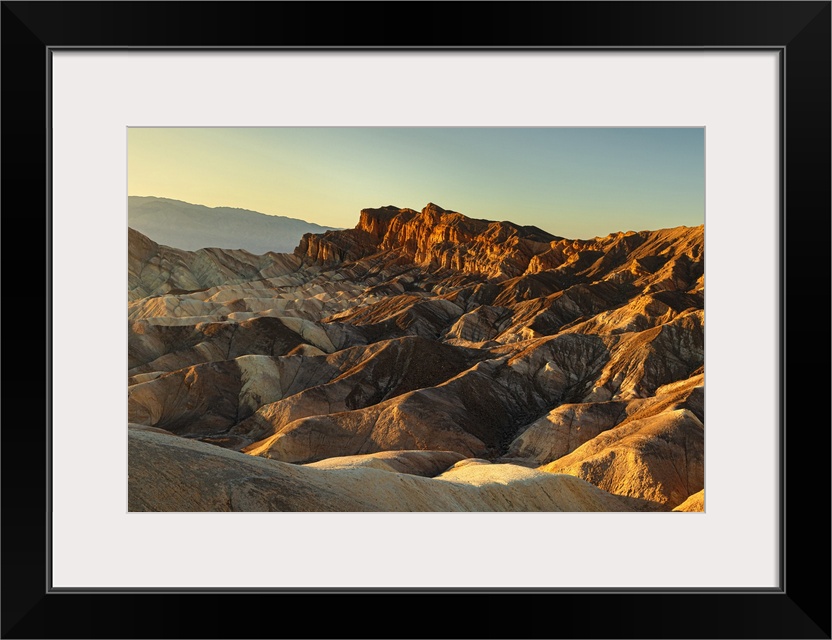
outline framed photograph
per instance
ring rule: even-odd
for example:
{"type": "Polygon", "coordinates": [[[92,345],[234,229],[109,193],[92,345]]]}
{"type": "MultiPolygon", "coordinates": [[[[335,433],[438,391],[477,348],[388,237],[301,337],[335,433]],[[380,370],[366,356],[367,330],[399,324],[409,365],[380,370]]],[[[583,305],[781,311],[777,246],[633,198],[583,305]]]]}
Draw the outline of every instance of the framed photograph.
{"type": "Polygon", "coordinates": [[[4,459],[2,637],[336,637],[376,633],[346,629],[335,614],[315,625],[186,615],[176,630],[136,611],[179,612],[183,602],[220,612],[242,595],[258,608],[302,600],[347,615],[373,595],[428,597],[437,617],[416,616],[399,635],[436,636],[435,620],[460,609],[459,597],[541,608],[533,623],[491,614],[439,635],[611,637],[830,637],[829,426],[804,382],[819,375],[807,354],[827,353],[827,327],[811,328],[794,293],[828,270],[830,198],[830,3],[100,3],[4,2],[2,18],[6,301],[7,332],[23,324],[32,337],[6,340],[4,459]],[[288,249],[258,245],[264,236],[285,237],[288,249]],[[798,506],[810,494],[822,517],[798,506]],[[599,211],[619,216],[598,227],[599,211]],[[45,314],[27,310],[35,298],[45,314]]]}

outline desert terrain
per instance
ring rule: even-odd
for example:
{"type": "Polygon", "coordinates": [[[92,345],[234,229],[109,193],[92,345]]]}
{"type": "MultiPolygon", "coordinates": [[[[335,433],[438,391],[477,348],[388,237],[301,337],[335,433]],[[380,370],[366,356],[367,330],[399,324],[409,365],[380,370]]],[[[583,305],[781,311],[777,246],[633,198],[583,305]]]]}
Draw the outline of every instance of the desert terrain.
{"type": "Polygon", "coordinates": [[[355,228],[303,234],[292,253],[267,252],[257,255],[241,249],[207,248],[191,251],[164,245],[130,228],[128,265],[128,506],[131,511],[704,511],[704,226],[623,232],[584,240],[562,238],[539,228],[479,219],[428,203],[421,211],[393,206],[360,210],[355,228]]]}

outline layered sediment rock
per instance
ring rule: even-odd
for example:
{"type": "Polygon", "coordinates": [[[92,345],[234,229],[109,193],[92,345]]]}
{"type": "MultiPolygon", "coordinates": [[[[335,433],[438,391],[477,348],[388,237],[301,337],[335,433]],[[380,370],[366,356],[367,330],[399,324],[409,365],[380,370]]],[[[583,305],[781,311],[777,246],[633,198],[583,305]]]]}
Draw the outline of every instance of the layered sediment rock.
{"type": "MultiPolygon", "coordinates": [[[[704,244],[703,226],[623,233],[587,240],[563,239],[533,227],[474,219],[429,203],[422,211],[391,206],[362,210],[356,229],[305,235],[293,255],[216,250],[189,252],[164,247],[133,231],[130,235],[129,372],[129,421],[153,432],[135,446],[167,456],[181,455],[234,477],[233,467],[261,457],[258,469],[282,469],[265,492],[245,480],[246,492],[185,500],[192,508],[281,508],[409,509],[506,508],[505,495],[492,504],[467,492],[493,483],[511,485],[511,500],[525,500],[529,510],[582,503],[546,501],[536,493],[517,493],[519,486],[566,487],[593,485],[616,499],[597,502],[632,510],[697,510],[704,483],[704,244]],[[410,481],[459,482],[467,489],[451,498],[420,486],[411,497],[349,502],[326,474],[353,474],[356,483],[382,482],[404,473],[410,481]],[[297,503],[273,493],[297,473],[304,498],[297,503]],[[164,445],[146,440],[157,435],[186,443],[164,445]],[[315,490],[340,496],[309,503],[315,490]],[[564,484],[563,473],[581,480],[577,485],[564,484]],[[230,449],[216,460],[202,453],[230,449]]],[[[140,509],[173,504],[162,489],[134,499],[140,509]]]]}

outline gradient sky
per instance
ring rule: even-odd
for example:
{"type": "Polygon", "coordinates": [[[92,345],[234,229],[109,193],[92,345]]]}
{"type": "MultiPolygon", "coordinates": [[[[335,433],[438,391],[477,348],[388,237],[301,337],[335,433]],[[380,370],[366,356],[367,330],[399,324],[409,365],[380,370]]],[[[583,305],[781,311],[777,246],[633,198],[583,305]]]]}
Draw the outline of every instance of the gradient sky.
{"type": "Polygon", "coordinates": [[[354,228],[361,209],[391,205],[421,210],[429,201],[472,217],[537,226],[556,235],[572,238],[588,238],[618,231],[653,229],[704,224],[704,128],[129,128],[128,133],[128,195],[166,197],[209,206],[228,206],[292,217],[335,227],[354,228]]]}

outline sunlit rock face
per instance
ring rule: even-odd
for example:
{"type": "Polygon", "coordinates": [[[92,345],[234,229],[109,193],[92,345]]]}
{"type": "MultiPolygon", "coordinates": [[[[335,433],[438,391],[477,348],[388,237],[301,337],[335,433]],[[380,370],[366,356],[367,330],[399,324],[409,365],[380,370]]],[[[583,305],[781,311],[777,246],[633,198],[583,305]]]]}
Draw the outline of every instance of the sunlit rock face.
{"type": "Polygon", "coordinates": [[[688,497],[684,502],[673,509],[673,511],[694,512],[704,512],[704,489],[688,497]]]}
{"type": "Polygon", "coordinates": [[[304,235],[293,254],[217,250],[188,252],[164,246],[130,230],[128,329],[128,415],[136,456],[131,459],[131,509],[234,510],[505,510],[579,510],[695,511],[704,509],[704,243],[702,226],[620,233],[589,240],[563,239],[536,228],[472,218],[430,203],[420,211],[392,206],[361,210],[355,229],[304,235]],[[194,493],[174,496],[174,485],[186,476],[178,456],[200,470],[187,480],[194,493]],[[164,456],[171,473],[155,480],[148,469],[154,455],[164,456]],[[215,470],[227,479],[197,498],[197,492],[215,470]],[[256,470],[263,483],[245,480],[246,491],[235,489],[256,470]]]}
{"type": "Polygon", "coordinates": [[[545,250],[555,237],[535,227],[523,227],[507,222],[494,222],[469,218],[459,213],[443,209],[430,202],[421,212],[389,206],[377,209],[365,209],[361,211],[358,224],[354,230],[331,232],[323,235],[305,234],[296,252],[300,256],[318,263],[335,263],[357,259],[378,251],[390,251],[429,271],[447,269],[499,279],[520,275],[526,271],[532,256],[545,250]]]}

